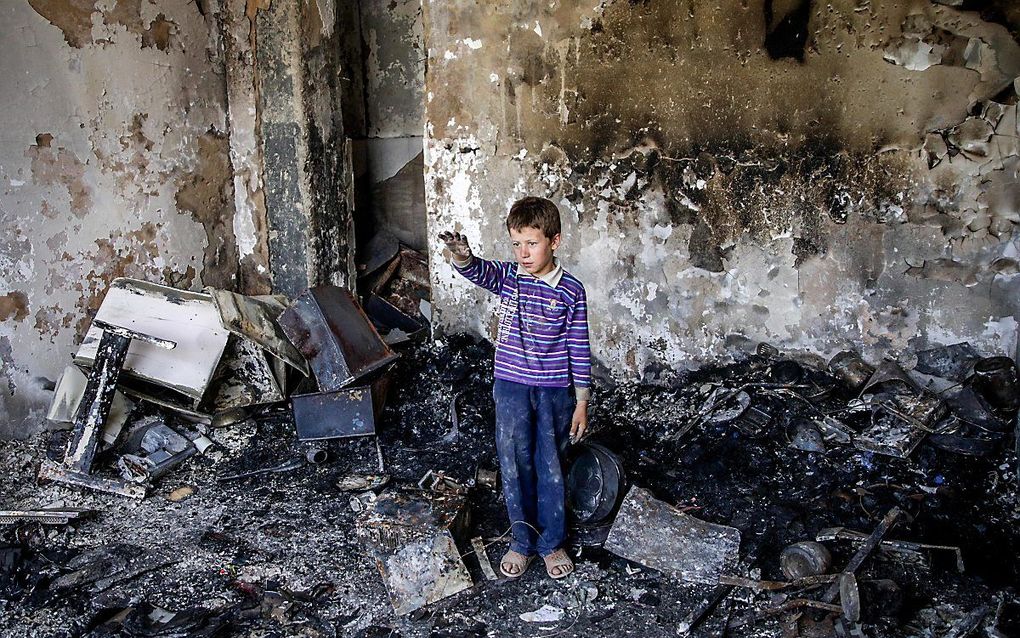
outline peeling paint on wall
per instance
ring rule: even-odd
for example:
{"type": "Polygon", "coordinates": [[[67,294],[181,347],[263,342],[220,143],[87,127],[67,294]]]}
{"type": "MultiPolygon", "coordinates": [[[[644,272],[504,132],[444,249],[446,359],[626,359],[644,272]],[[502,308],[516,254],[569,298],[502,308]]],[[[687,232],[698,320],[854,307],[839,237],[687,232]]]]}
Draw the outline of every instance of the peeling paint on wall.
{"type": "MultiPolygon", "coordinates": [[[[426,40],[428,44],[426,181],[430,237],[449,227],[466,233],[480,255],[509,259],[503,220],[510,203],[524,195],[547,196],[559,204],[566,232],[560,258],[587,285],[596,358],[617,377],[651,377],[717,360],[766,340],[781,348],[828,354],[852,344],[874,353],[966,339],[990,352],[1015,353],[1019,279],[1012,273],[1019,244],[1015,92],[1019,46],[1009,29],[977,14],[923,2],[891,6],[804,2],[635,3],[606,1],[595,6],[569,1],[541,8],[522,1],[485,9],[468,2],[426,3],[426,40]]],[[[493,300],[459,279],[432,244],[433,292],[439,325],[489,334],[493,300]]]]}
{"type": "Polygon", "coordinates": [[[0,297],[0,321],[8,321],[6,320],[20,321],[24,320],[29,314],[28,296],[23,292],[19,291],[12,291],[0,297]]]}
{"type": "Polygon", "coordinates": [[[233,179],[229,158],[229,143],[226,136],[211,130],[198,137],[196,170],[179,178],[175,199],[179,209],[190,213],[204,226],[207,239],[204,258],[203,283],[217,288],[234,289],[237,283],[238,250],[233,231],[233,179]]]}
{"type": "Polygon", "coordinates": [[[80,218],[89,213],[93,205],[91,188],[85,181],[85,164],[74,153],[63,147],[52,148],[53,136],[47,132],[36,136],[36,144],[29,147],[25,152],[25,156],[31,160],[31,171],[34,183],[42,186],[59,185],[67,190],[71,213],[80,218]]]}
{"type": "Polygon", "coordinates": [[[249,14],[249,3],[239,0],[229,0],[225,4],[221,18],[225,52],[225,74],[228,109],[230,156],[233,178],[234,206],[233,233],[238,246],[240,289],[249,294],[268,294],[271,290],[269,259],[267,214],[263,181],[264,164],[259,129],[257,87],[254,50],[257,44],[255,21],[249,14]]]}
{"type": "Polygon", "coordinates": [[[211,282],[232,284],[238,268],[238,254],[229,230],[234,214],[232,180],[225,141],[226,101],[217,2],[198,4],[190,0],[172,0],[156,3],[146,0],[36,0],[3,4],[0,10],[0,36],[5,46],[0,61],[0,119],[6,138],[0,149],[0,291],[17,297],[2,297],[2,314],[14,314],[0,325],[0,343],[5,349],[2,387],[11,390],[0,402],[0,436],[25,436],[45,425],[44,414],[50,397],[49,384],[56,379],[93,316],[113,278],[125,275],[195,290],[211,282]]]}
{"type": "Polygon", "coordinates": [[[171,37],[176,25],[161,12],[148,22],[142,16],[142,0],[117,0],[111,9],[99,11],[101,3],[97,0],[27,0],[31,7],[61,31],[68,45],[79,49],[94,44],[110,44],[109,40],[103,38],[97,39],[93,33],[93,14],[99,13],[104,24],[112,26],[117,25],[125,27],[128,32],[139,36],[143,48],[155,48],[164,51],[169,47],[171,37]]]}

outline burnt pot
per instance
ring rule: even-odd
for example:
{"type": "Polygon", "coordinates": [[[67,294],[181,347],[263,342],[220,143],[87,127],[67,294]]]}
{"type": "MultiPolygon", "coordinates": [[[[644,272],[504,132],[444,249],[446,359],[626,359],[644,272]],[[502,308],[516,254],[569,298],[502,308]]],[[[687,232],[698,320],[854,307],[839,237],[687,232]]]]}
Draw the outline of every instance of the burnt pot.
{"type": "Polygon", "coordinates": [[[1011,413],[1016,411],[1020,405],[1018,377],[1015,363],[1010,357],[1002,356],[983,358],[975,364],[973,373],[970,379],[972,386],[986,401],[996,409],[1011,413]]]}
{"type": "Polygon", "coordinates": [[[845,385],[852,391],[857,392],[865,385],[875,371],[873,367],[866,363],[855,351],[843,351],[834,356],[828,363],[828,368],[831,374],[845,385]]]}
{"type": "Polygon", "coordinates": [[[617,456],[603,446],[593,443],[587,442],[578,445],[566,476],[567,508],[575,527],[599,527],[609,522],[624,494],[625,475],[617,456]]]}

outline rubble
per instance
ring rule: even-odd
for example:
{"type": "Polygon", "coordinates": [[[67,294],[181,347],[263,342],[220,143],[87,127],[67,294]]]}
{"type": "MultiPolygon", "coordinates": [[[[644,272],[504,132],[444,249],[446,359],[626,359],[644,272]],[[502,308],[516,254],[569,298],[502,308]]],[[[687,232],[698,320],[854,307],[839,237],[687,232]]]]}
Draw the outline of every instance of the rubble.
{"type": "MultiPolygon", "coordinates": [[[[963,387],[933,383],[933,373],[959,374],[958,367],[930,365],[922,373],[905,364],[884,379],[852,389],[821,364],[772,350],[726,367],[699,371],[674,387],[618,386],[598,389],[590,418],[593,437],[573,449],[567,480],[577,571],[556,584],[537,568],[511,583],[497,577],[487,551],[503,552],[506,528],[491,437],[491,349],[466,337],[406,344],[388,377],[392,388],[384,406],[361,404],[372,416],[372,436],[308,439],[298,427],[301,398],[248,410],[228,426],[142,401],[132,411],[114,444],[96,442],[95,466],[103,472],[127,455],[155,454],[145,482],[170,481],[160,497],[127,501],[98,492],[29,481],[39,460],[66,447],[60,436],[13,443],[0,464],[11,478],[0,493],[8,511],[93,509],[96,513],[58,526],[15,516],[2,531],[9,549],[0,552],[0,633],[29,636],[26,626],[73,634],[94,630],[161,635],[223,631],[325,635],[531,635],[539,625],[574,634],[672,636],[682,631],[748,636],[820,631],[828,635],[925,636],[1010,626],[1018,564],[1000,548],[1016,546],[1017,478],[1010,438],[1016,418],[989,404],[967,371],[963,387]],[[858,449],[879,413],[889,416],[919,439],[899,457],[858,449]],[[807,572],[785,570],[782,549],[812,539],[845,568],[837,574],[817,565],[807,572]],[[953,453],[937,437],[973,438],[986,435],[983,455],[953,453]],[[157,422],[184,439],[182,445],[140,444],[157,422]],[[548,605],[564,615],[535,625],[521,616],[548,605]],[[163,472],[151,472],[185,447],[191,458],[163,472]],[[791,446],[798,432],[812,444],[791,446]]],[[[309,385],[299,368],[270,353],[265,357],[287,393],[309,385]]],[[[332,392],[351,393],[380,378],[370,371],[332,392]]],[[[219,391],[215,374],[205,392],[219,391]]]]}

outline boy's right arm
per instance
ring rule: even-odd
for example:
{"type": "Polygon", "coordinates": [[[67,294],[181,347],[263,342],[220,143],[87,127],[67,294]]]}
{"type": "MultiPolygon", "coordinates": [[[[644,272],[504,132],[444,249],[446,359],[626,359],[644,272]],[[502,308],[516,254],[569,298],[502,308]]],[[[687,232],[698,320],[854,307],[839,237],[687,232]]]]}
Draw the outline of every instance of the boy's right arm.
{"type": "Polygon", "coordinates": [[[456,270],[471,282],[486,289],[495,294],[499,294],[503,281],[507,275],[508,271],[505,264],[474,257],[466,238],[461,233],[445,232],[438,236],[444,242],[452,257],[452,262],[456,270]]]}

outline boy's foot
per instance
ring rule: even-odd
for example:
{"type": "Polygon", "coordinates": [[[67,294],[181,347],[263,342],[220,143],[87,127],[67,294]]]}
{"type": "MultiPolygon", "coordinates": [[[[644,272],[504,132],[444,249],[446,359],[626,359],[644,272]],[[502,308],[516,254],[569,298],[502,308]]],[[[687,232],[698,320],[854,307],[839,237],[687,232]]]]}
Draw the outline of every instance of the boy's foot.
{"type": "Polygon", "coordinates": [[[526,556],[511,549],[503,557],[500,562],[500,570],[505,577],[512,578],[518,578],[524,574],[534,558],[534,555],[526,556]]]}
{"type": "Polygon", "coordinates": [[[560,548],[543,558],[546,568],[547,574],[554,579],[562,579],[574,570],[574,565],[571,559],[564,549],[560,548]]]}

